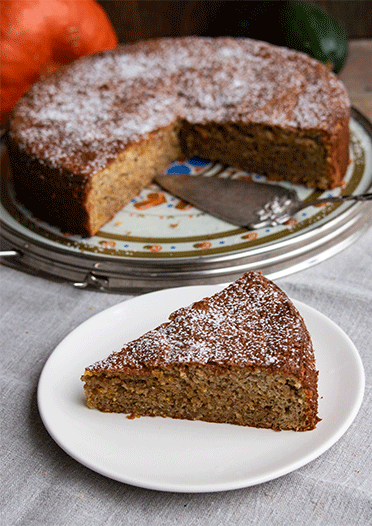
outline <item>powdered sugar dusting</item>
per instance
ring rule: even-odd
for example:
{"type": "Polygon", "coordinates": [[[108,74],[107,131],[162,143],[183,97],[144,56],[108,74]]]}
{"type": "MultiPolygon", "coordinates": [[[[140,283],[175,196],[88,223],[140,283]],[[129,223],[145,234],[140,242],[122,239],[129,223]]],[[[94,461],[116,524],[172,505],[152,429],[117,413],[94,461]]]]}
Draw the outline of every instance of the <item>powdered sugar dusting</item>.
{"type": "Polygon", "coordinates": [[[330,130],[349,103],[345,89],[335,76],[322,65],[307,56],[282,48],[274,48],[264,43],[243,39],[215,39],[188,37],[181,39],[165,39],[134,44],[81,59],[35,85],[17,105],[11,119],[11,133],[15,135],[20,146],[26,148],[31,155],[46,160],[51,167],[61,167],[86,176],[99,171],[130,143],[140,140],[152,131],[169,125],[179,118],[197,123],[216,122],[258,122],[290,128],[330,130]],[[340,103],[335,112],[335,100],[340,103]]]}
{"type": "Polygon", "coordinates": [[[313,355],[311,340],[301,316],[284,293],[271,282],[258,273],[250,272],[222,291],[209,298],[204,299],[189,306],[178,310],[170,316],[170,322],[150,331],[138,339],[125,345],[121,351],[114,353],[105,360],[93,364],[87,370],[104,370],[110,372],[114,372],[127,367],[139,370],[148,367],[166,367],[173,364],[212,364],[254,368],[259,366],[288,371],[302,375],[302,361],[311,362],[313,355]]]}

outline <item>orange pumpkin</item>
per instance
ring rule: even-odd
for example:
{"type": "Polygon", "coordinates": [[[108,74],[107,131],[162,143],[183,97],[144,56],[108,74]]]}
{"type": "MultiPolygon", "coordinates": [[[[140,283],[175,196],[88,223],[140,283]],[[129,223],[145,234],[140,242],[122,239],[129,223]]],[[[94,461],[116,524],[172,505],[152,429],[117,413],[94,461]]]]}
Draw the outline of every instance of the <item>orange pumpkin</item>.
{"type": "Polygon", "coordinates": [[[1,71],[0,103],[1,107],[1,127],[5,126],[7,119],[12,108],[19,98],[31,87],[38,78],[82,56],[117,46],[117,39],[113,28],[105,12],[95,0],[1,0],[1,25],[0,29],[1,39],[0,49],[1,71]]]}

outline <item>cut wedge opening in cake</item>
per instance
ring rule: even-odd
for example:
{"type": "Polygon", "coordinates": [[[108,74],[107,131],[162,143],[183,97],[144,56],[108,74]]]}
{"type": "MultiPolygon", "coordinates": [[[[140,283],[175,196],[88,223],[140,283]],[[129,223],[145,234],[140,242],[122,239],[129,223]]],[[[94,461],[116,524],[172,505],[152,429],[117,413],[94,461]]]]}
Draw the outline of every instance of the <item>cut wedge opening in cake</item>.
{"type": "Polygon", "coordinates": [[[303,431],[314,429],[318,421],[318,377],[311,337],[300,314],[289,298],[279,287],[258,272],[248,272],[226,288],[210,297],[204,298],[171,314],[168,321],[128,343],[105,359],[87,367],[82,377],[88,407],[105,412],[123,413],[131,416],[158,416],[273,429],[303,431]]]}

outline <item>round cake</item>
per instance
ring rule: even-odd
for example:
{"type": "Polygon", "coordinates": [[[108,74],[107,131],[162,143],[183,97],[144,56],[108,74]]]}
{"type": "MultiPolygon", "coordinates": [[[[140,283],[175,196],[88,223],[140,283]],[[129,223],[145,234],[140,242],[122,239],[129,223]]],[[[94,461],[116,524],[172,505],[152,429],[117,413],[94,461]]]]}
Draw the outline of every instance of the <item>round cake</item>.
{"type": "Polygon", "coordinates": [[[348,165],[350,102],[344,86],[327,67],[304,54],[248,39],[185,37],[174,39],[168,38],[138,42],[80,59],[36,83],[15,106],[10,118],[7,139],[15,190],[19,199],[37,216],[71,233],[92,235],[172,161],[181,156],[198,156],[264,175],[273,180],[284,180],[322,189],[341,185],[348,165]]]}

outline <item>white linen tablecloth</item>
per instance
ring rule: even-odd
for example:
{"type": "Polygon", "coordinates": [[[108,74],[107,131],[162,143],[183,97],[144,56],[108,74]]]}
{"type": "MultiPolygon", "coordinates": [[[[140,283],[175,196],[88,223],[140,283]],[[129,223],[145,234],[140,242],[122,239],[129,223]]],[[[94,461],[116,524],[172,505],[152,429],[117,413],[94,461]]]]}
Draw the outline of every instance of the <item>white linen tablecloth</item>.
{"type": "Polygon", "coordinates": [[[372,389],[372,227],[354,244],[332,258],[306,270],[274,281],[293,298],[310,305],[336,322],[354,342],[362,358],[366,375],[366,389],[363,404],[355,420],[344,436],[323,455],[300,469],[273,481],[252,487],[219,493],[183,494],[160,492],[133,487],[104,477],[90,470],[68,456],[51,438],[42,423],[38,412],[36,394],[39,376],[48,357],[63,338],[89,317],[125,299],[129,296],[74,289],[71,285],[41,279],[0,265],[1,293],[0,317],[1,321],[1,457],[0,524],[8,526],[58,526],[175,525],[179,526],[238,525],[323,525],[332,526],[372,524],[372,389]]]}

